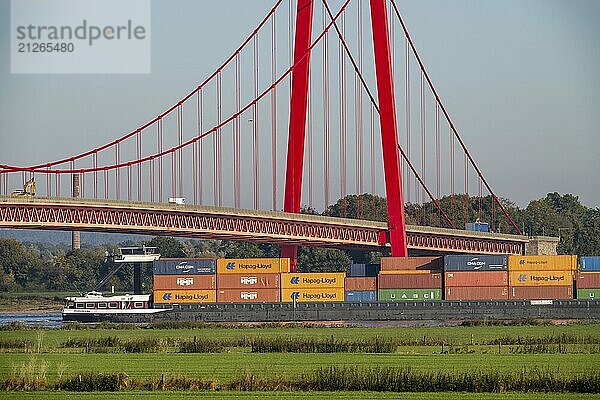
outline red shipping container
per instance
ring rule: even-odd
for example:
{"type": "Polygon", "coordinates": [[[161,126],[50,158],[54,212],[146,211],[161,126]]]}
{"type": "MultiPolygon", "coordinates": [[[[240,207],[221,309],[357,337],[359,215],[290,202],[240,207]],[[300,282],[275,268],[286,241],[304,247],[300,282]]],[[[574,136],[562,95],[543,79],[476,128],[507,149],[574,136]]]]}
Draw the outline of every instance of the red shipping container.
{"type": "Polygon", "coordinates": [[[212,290],[216,289],[216,280],[215,275],[203,275],[196,274],[192,275],[154,275],[154,290],[212,290]]]}
{"type": "Polygon", "coordinates": [[[443,270],[444,262],[443,257],[381,257],[381,271],[422,270],[443,270]]]}
{"type": "Polygon", "coordinates": [[[258,289],[231,289],[217,290],[217,303],[260,303],[264,302],[269,303],[280,302],[281,296],[280,289],[265,289],[262,288],[258,289]]]}
{"type": "Polygon", "coordinates": [[[445,272],[445,287],[504,287],[508,286],[508,271],[500,271],[454,272],[445,272]]]}
{"type": "Polygon", "coordinates": [[[278,289],[281,285],[281,274],[217,274],[217,289],[256,289],[260,288],[269,289],[267,288],[278,289]]]}
{"type": "Polygon", "coordinates": [[[380,274],[378,277],[378,289],[421,289],[442,288],[442,273],[420,274],[403,274],[399,273],[397,274],[380,274]]]}
{"type": "Polygon", "coordinates": [[[591,289],[600,288],[600,272],[582,272],[576,274],[576,287],[579,289],[591,289]]]}
{"type": "Polygon", "coordinates": [[[503,287],[445,287],[445,300],[508,300],[509,290],[508,285],[503,287]]]}
{"type": "Polygon", "coordinates": [[[523,286],[519,287],[511,287],[509,291],[509,299],[534,300],[540,300],[569,299],[573,299],[573,293],[572,286],[539,286],[535,287],[529,286],[523,286]]]}
{"type": "Polygon", "coordinates": [[[370,291],[377,290],[377,279],[374,277],[345,277],[345,291],[370,291]]]}

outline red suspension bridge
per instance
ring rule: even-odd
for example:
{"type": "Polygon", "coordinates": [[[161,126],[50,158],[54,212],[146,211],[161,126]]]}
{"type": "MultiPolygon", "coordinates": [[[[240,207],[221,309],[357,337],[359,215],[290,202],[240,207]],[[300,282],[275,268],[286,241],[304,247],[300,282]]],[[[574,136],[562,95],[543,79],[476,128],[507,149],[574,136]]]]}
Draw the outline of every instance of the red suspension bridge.
{"type": "MultiPolygon", "coordinates": [[[[523,253],[526,240],[484,177],[457,130],[416,49],[395,0],[346,1],[278,0],[253,32],[205,81],[162,113],[127,134],[85,152],[38,165],[20,166],[0,163],[0,227],[107,231],[259,241],[282,244],[282,256],[295,260],[298,245],[364,248],[390,247],[392,255],[408,255],[408,248],[454,252],[523,253]],[[345,218],[347,194],[384,194],[387,199],[387,223],[299,214],[303,203],[311,209],[327,209],[333,199],[342,198],[341,216],[345,218]],[[469,218],[470,197],[478,200],[480,214],[483,197],[491,199],[491,228],[515,235],[459,231],[455,215],[442,207],[441,197],[449,197],[453,206],[464,200],[465,220],[469,218]],[[10,191],[34,177],[43,198],[10,198],[10,191]],[[423,218],[414,222],[438,226],[406,226],[404,204],[419,205],[423,218]],[[186,197],[188,206],[166,205],[167,197],[186,197]],[[438,217],[434,220],[425,218],[426,207],[438,217]]],[[[374,208],[358,196],[357,215],[366,220],[374,208]]]]}

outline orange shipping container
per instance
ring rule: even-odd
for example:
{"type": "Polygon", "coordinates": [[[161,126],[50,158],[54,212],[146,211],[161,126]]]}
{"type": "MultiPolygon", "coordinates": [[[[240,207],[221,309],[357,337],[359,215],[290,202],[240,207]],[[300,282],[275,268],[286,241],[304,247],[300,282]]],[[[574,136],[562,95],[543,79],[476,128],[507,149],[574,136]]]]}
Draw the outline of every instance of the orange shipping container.
{"type": "Polygon", "coordinates": [[[381,266],[380,271],[416,270],[443,270],[444,261],[443,257],[381,257],[381,266]]]}
{"type": "Polygon", "coordinates": [[[309,288],[285,289],[281,289],[281,302],[293,302],[294,300],[297,302],[343,302],[345,293],[343,286],[338,288],[325,288],[321,289],[309,288]]]}
{"type": "Polygon", "coordinates": [[[215,275],[154,275],[154,290],[212,290],[216,289],[216,279],[215,275]]]}
{"type": "Polygon", "coordinates": [[[198,303],[216,303],[216,290],[154,290],[154,303],[161,304],[198,303]]]}
{"type": "Polygon", "coordinates": [[[531,256],[509,255],[508,266],[509,271],[576,271],[577,269],[577,256],[575,255],[536,256],[531,256]]]}
{"type": "Polygon", "coordinates": [[[423,289],[442,288],[442,273],[430,273],[428,274],[384,274],[379,276],[378,283],[378,289],[400,289],[404,288],[409,289],[423,289]]]}
{"type": "Polygon", "coordinates": [[[374,277],[345,277],[345,291],[372,291],[377,290],[377,279],[374,277]]]}
{"type": "Polygon", "coordinates": [[[218,289],[242,289],[275,288],[279,289],[281,280],[280,281],[281,274],[221,274],[217,276],[217,285],[218,289]]]}
{"type": "Polygon", "coordinates": [[[544,300],[567,299],[573,299],[573,293],[572,286],[547,286],[543,287],[513,287],[509,289],[509,299],[534,300],[544,300]]]}
{"type": "Polygon", "coordinates": [[[217,259],[217,274],[250,274],[266,273],[270,274],[275,273],[285,273],[290,271],[290,262],[289,258],[254,258],[250,259],[217,259]]]}
{"type": "Polygon", "coordinates": [[[514,286],[573,286],[573,272],[569,271],[511,271],[509,274],[509,283],[511,287],[514,286]]]}
{"type": "Polygon", "coordinates": [[[442,270],[433,270],[423,269],[421,270],[390,270],[380,271],[378,275],[425,275],[435,273],[442,273],[442,270]]]}
{"type": "Polygon", "coordinates": [[[501,287],[446,287],[445,292],[445,300],[508,300],[509,290],[508,286],[501,287]]]}
{"type": "Polygon", "coordinates": [[[591,289],[600,288],[600,272],[586,272],[582,273],[578,273],[576,279],[576,283],[577,289],[591,289]]]}
{"type": "Polygon", "coordinates": [[[504,271],[490,271],[464,272],[445,272],[445,287],[491,287],[508,286],[508,272],[504,271]]]}
{"type": "Polygon", "coordinates": [[[344,288],[345,273],[290,273],[281,275],[281,287],[290,289],[299,288],[344,288]]]}
{"type": "Polygon", "coordinates": [[[217,302],[222,303],[271,303],[280,302],[280,289],[266,289],[262,288],[260,289],[226,289],[217,291],[217,302]]]}

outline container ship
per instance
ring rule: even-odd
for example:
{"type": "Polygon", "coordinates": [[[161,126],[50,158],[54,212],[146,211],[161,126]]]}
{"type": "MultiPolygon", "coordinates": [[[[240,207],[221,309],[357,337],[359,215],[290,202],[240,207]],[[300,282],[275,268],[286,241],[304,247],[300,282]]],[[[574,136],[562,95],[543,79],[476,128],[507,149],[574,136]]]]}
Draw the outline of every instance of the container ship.
{"type": "Polygon", "coordinates": [[[182,258],[153,259],[153,294],[103,297],[100,293],[93,292],[81,297],[67,297],[63,315],[63,320],[87,322],[109,321],[118,322],[148,322],[164,320],[185,320],[215,322],[264,322],[341,320],[346,321],[441,320],[542,318],[547,319],[600,319],[600,257],[580,257],[569,255],[550,256],[474,255],[448,255],[444,257],[383,257],[379,264],[352,264],[347,272],[325,273],[291,273],[289,259],[279,258],[232,259],[182,258]]]}

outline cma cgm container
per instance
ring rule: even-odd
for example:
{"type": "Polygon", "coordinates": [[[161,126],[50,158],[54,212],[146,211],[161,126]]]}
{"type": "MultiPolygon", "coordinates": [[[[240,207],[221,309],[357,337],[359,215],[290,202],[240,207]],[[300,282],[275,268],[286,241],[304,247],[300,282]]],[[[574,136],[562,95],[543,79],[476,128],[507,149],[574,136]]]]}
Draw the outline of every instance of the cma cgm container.
{"type": "Polygon", "coordinates": [[[573,293],[572,286],[532,286],[528,287],[511,287],[509,290],[509,299],[532,300],[548,300],[569,299],[573,299],[573,293]]]}
{"type": "Polygon", "coordinates": [[[344,286],[346,291],[377,291],[377,278],[373,277],[346,277],[344,286]]]}
{"type": "Polygon", "coordinates": [[[600,288],[591,288],[587,289],[577,289],[577,299],[584,300],[600,300],[600,288]]]}
{"type": "Polygon", "coordinates": [[[403,274],[399,273],[397,274],[381,274],[378,279],[378,289],[393,289],[400,288],[421,289],[442,288],[442,273],[416,274],[403,274]]]}
{"type": "Polygon", "coordinates": [[[585,257],[581,257],[580,260],[580,270],[586,272],[591,271],[595,271],[600,272],[600,256],[587,256],[585,257]]]}
{"type": "Polygon", "coordinates": [[[153,284],[154,290],[216,290],[216,279],[215,275],[154,275],[153,280],[153,284]]]}
{"type": "Polygon", "coordinates": [[[442,292],[441,289],[378,289],[378,301],[422,301],[441,300],[442,296],[442,292]]]}
{"type": "Polygon", "coordinates": [[[572,287],[573,283],[573,272],[569,271],[511,271],[509,274],[509,284],[511,287],[520,286],[568,286],[572,287]]]}
{"type": "Polygon", "coordinates": [[[377,290],[359,291],[351,291],[345,290],[345,302],[373,302],[377,301],[377,290]]]}
{"type": "Polygon", "coordinates": [[[499,287],[468,287],[445,287],[445,300],[507,300],[509,296],[509,289],[507,286],[499,287]]]}
{"type": "Polygon", "coordinates": [[[576,274],[576,287],[579,289],[591,289],[600,288],[600,272],[587,272],[581,273],[582,272],[576,274]]]}
{"type": "Polygon", "coordinates": [[[286,289],[303,288],[344,288],[345,273],[285,273],[281,275],[281,287],[286,289]]]}
{"type": "Polygon", "coordinates": [[[387,273],[388,271],[409,270],[443,270],[443,257],[381,257],[380,273],[387,273]]]}
{"type": "Polygon", "coordinates": [[[336,287],[334,288],[283,288],[281,291],[281,302],[342,302],[345,298],[344,287],[336,287]]]}
{"type": "Polygon", "coordinates": [[[264,287],[259,289],[219,289],[217,292],[217,303],[269,303],[280,302],[280,289],[278,288],[265,289],[264,287]]]}
{"type": "Polygon", "coordinates": [[[448,255],[444,257],[444,271],[506,271],[508,268],[508,255],[448,255]]]}
{"type": "Polygon", "coordinates": [[[248,289],[268,288],[272,289],[276,288],[280,288],[281,278],[280,280],[281,274],[219,274],[217,277],[217,285],[218,289],[248,289]]]}
{"type": "Polygon", "coordinates": [[[217,274],[245,274],[250,273],[254,274],[263,273],[285,273],[290,271],[290,262],[289,258],[255,258],[251,259],[217,259],[217,274]]]}
{"type": "Polygon", "coordinates": [[[489,271],[481,272],[445,272],[445,287],[489,287],[508,286],[508,272],[504,271],[489,271]]]}
{"type": "Polygon", "coordinates": [[[348,275],[350,277],[376,277],[379,272],[380,266],[377,264],[351,264],[348,275]]]}
{"type": "Polygon", "coordinates": [[[193,303],[216,303],[216,290],[154,290],[154,303],[161,304],[170,304],[193,303]]]}
{"type": "Polygon", "coordinates": [[[216,263],[216,259],[190,258],[165,258],[154,261],[153,266],[155,275],[184,275],[215,274],[216,263]]]}
{"type": "Polygon", "coordinates": [[[539,271],[543,270],[552,271],[575,271],[577,268],[577,256],[575,255],[536,256],[531,256],[509,255],[509,271],[539,271]]]}

